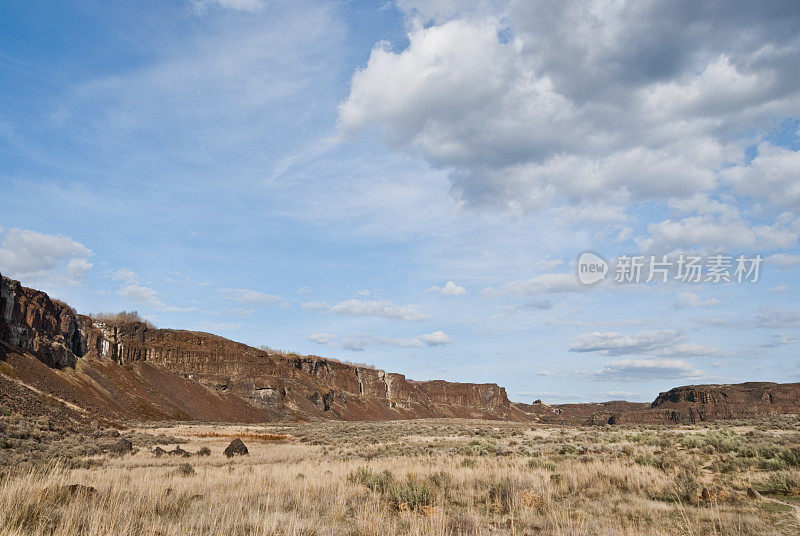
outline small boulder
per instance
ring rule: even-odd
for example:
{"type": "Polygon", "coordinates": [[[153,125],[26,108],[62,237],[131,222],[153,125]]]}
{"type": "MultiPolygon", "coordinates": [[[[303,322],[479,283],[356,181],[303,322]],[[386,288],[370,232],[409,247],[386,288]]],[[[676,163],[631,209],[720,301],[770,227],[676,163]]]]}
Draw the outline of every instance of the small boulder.
{"type": "Polygon", "coordinates": [[[750,499],[755,500],[759,500],[762,498],[761,497],[760,493],[750,486],[747,490],[747,497],[750,499]]]}
{"type": "Polygon", "coordinates": [[[181,475],[186,476],[190,476],[195,474],[195,470],[194,469],[191,465],[187,463],[184,463],[179,466],[177,471],[181,475]]]}
{"type": "Polygon", "coordinates": [[[248,455],[249,451],[240,438],[235,438],[228,446],[224,451],[225,455],[230,458],[236,455],[248,455]]]}
{"type": "Polygon", "coordinates": [[[172,456],[187,457],[188,457],[192,454],[191,453],[183,449],[179,446],[176,445],[175,449],[171,450],[166,453],[172,456]]]}
{"type": "Polygon", "coordinates": [[[121,455],[127,454],[133,450],[133,446],[130,440],[125,438],[121,438],[109,448],[109,452],[116,454],[121,455]]]}

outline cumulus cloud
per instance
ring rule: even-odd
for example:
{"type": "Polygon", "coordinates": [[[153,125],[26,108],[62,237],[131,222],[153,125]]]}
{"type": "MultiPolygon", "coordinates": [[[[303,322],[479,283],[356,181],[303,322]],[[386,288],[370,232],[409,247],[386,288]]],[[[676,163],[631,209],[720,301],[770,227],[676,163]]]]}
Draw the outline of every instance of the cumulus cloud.
{"type": "Polygon", "coordinates": [[[668,330],[660,331],[647,331],[629,335],[625,335],[615,332],[593,332],[581,334],[575,337],[570,346],[569,350],[575,352],[598,352],[604,355],[616,355],[642,353],[673,345],[684,340],[684,336],[679,332],[668,330]]]}
{"type": "Polygon", "coordinates": [[[480,292],[485,296],[492,297],[503,295],[522,297],[551,293],[570,292],[587,290],[588,287],[581,285],[575,275],[571,273],[569,274],[542,274],[526,280],[513,281],[496,288],[494,287],[487,287],[480,292]]]}
{"type": "Polygon", "coordinates": [[[761,142],[757,148],[757,154],[749,163],[739,165],[729,168],[722,172],[723,179],[730,183],[735,192],[755,198],[766,199],[775,205],[792,209],[800,205],[800,159],[800,152],[783,147],[779,147],[767,142],[761,142]]]}
{"type": "Polygon", "coordinates": [[[203,13],[210,8],[228,9],[230,10],[255,13],[260,11],[263,9],[264,5],[261,0],[192,0],[192,3],[196,11],[203,13]]]}
{"type": "Polygon", "coordinates": [[[39,284],[51,282],[69,285],[77,285],[93,265],[87,260],[94,253],[82,244],[70,238],[60,235],[50,235],[22,229],[13,228],[2,234],[0,245],[0,273],[30,284],[39,284]]]}
{"type": "Polygon", "coordinates": [[[338,338],[333,334],[327,333],[315,333],[317,334],[312,334],[305,337],[309,340],[318,344],[329,345],[338,338]]]}
{"type": "Polygon", "coordinates": [[[633,359],[615,361],[608,363],[599,371],[577,371],[572,373],[573,376],[583,379],[598,381],[646,381],[685,378],[700,379],[706,374],[702,371],[695,369],[688,363],[682,360],[658,359],[633,359]]]}
{"type": "Polygon", "coordinates": [[[783,253],[780,253],[771,255],[764,260],[768,264],[774,264],[783,268],[790,268],[800,264],[800,255],[783,253]]]}
{"type": "Polygon", "coordinates": [[[430,346],[439,346],[446,345],[452,342],[451,338],[441,331],[436,331],[430,334],[422,335],[418,338],[430,346]]]}
{"type": "Polygon", "coordinates": [[[305,309],[310,310],[328,311],[336,314],[352,316],[376,316],[391,319],[411,321],[423,321],[429,319],[430,315],[423,314],[418,310],[416,305],[410,305],[402,306],[396,305],[389,301],[364,301],[357,299],[351,299],[332,305],[325,302],[306,302],[300,305],[305,309]]]}
{"type": "Polygon", "coordinates": [[[685,308],[708,307],[718,304],[721,300],[714,298],[710,298],[704,299],[692,292],[683,292],[678,294],[675,306],[678,308],[685,308]]]}
{"type": "Polygon", "coordinates": [[[539,208],[556,197],[574,202],[591,201],[621,193],[631,200],[662,200],[712,190],[725,181],[739,194],[766,197],[778,204],[795,204],[799,194],[792,171],[798,169],[796,152],[763,144],[751,163],[743,157],[748,138],[731,134],[771,128],[774,118],[793,117],[800,104],[798,36],[794,30],[800,23],[800,6],[780,1],[754,11],[746,2],[710,3],[644,1],[625,5],[606,0],[584,2],[433,2],[431,6],[405,0],[399,5],[409,14],[408,47],[395,51],[386,42],[375,46],[365,67],[353,75],[350,93],[339,109],[339,126],[344,135],[377,127],[394,147],[422,156],[434,166],[449,170],[455,193],[470,203],[499,205],[522,210],[539,208]],[[761,176],[767,176],[767,191],[762,190],[761,176]]]}
{"type": "Polygon", "coordinates": [[[452,281],[448,281],[443,287],[436,286],[432,286],[428,288],[426,292],[430,292],[439,293],[446,296],[456,296],[466,294],[466,289],[463,287],[456,284],[452,281]]]}
{"type": "Polygon", "coordinates": [[[641,332],[628,335],[615,332],[593,332],[581,334],[575,337],[570,346],[569,350],[575,352],[596,352],[602,355],[611,356],[638,354],[647,354],[658,357],[720,357],[726,355],[724,351],[716,347],[685,342],[685,337],[683,333],[671,330],[655,330],[641,332]]]}
{"type": "Polygon", "coordinates": [[[319,344],[336,347],[353,351],[363,351],[366,346],[378,346],[402,348],[418,348],[426,344],[430,346],[442,346],[453,342],[443,331],[437,331],[432,333],[408,338],[385,336],[378,336],[367,333],[354,334],[341,338],[329,333],[320,333],[309,335],[307,339],[319,344]]]}
{"type": "Polygon", "coordinates": [[[221,289],[225,292],[230,295],[233,300],[241,304],[254,305],[262,305],[276,303],[283,303],[283,299],[279,296],[264,293],[250,289],[232,288],[227,289],[221,289]]]}
{"type": "Polygon", "coordinates": [[[118,295],[135,304],[147,306],[160,311],[171,312],[180,312],[193,310],[193,308],[184,308],[172,306],[165,303],[160,299],[156,290],[142,283],[141,278],[133,271],[127,268],[121,268],[117,270],[105,275],[114,281],[121,282],[122,286],[118,289],[118,295]]]}

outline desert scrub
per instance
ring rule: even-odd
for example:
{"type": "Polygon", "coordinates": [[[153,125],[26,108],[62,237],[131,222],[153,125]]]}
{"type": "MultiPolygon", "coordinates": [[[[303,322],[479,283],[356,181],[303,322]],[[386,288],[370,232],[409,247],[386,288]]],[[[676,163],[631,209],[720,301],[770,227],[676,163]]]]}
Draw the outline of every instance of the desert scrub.
{"type": "Polygon", "coordinates": [[[795,494],[800,494],[800,472],[794,471],[784,471],[782,472],[772,473],[762,480],[759,486],[763,492],[768,493],[795,494]]]}
{"type": "Polygon", "coordinates": [[[428,484],[412,477],[408,477],[405,481],[391,486],[388,493],[388,500],[393,507],[399,510],[418,510],[425,506],[429,506],[433,503],[434,493],[428,484]]]}
{"type": "Polygon", "coordinates": [[[348,476],[348,482],[360,484],[371,490],[383,493],[387,491],[394,480],[393,474],[389,470],[384,470],[378,473],[367,467],[362,467],[352,472],[348,476]]]}

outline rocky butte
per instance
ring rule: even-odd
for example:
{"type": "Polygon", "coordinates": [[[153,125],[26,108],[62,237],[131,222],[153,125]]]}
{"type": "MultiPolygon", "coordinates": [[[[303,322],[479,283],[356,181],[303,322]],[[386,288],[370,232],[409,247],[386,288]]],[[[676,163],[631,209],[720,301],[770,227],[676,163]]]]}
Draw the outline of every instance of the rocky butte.
{"type": "Polygon", "coordinates": [[[137,321],[95,319],[78,313],[67,305],[0,275],[0,379],[21,388],[54,396],[72,407],[109,419],[257,422],[284,420],[376,420],[455,417],[571,424],[690,423],[709,420],[753,417],[800,412],[800,384],[755,383],[678,387],[660,395],[651,405],[618,401],[593,404],[515,404],[510,402],[504,389],[498,385],[408,380],[404,375],[318,357],[268,352],[207,333],[156,328],[137,321]]]}

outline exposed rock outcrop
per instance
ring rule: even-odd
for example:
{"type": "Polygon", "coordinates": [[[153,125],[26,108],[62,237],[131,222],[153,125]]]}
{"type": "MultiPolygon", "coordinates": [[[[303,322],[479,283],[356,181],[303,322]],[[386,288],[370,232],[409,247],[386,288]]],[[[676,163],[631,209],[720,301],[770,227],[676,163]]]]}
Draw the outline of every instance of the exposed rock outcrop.
{"type": "Polygon", "coordinates": [[[153,328],[142,322],[91,319],[37,291],[2,277],[0,340],[7,343],[5,360],[19,378],[38,389],[53,393],[79,406],[116,417],[143,419],[180,419],[254,422],[279,419],[324,419],[375,420],[405,418],[454,417],[524,419],[526,414],[511,405],[504,389],[494,384],[466,384],[441,381],[411,381],[401,375],[319,357],[270,353],[207,333],[153,328]],[[75,369],[69,380],[58,369],[75,369]]]}
{"type": "Polygon", "coordinates": [[[123,320],[99,320],[78,314],[67,305],[0,275],[0,357],[5,375],[74,406],[105,418],[247,422],[319,419],[363,420],[450,417],[518,420],[557,424],[685,424],[719,419],[746,418],[800,412],[800,384],[752,383],[677,387],[659,395],[652,404],[617,401],[587,404],[510,404],[505,389],[497,385],[408,380],[404,375],[318,357],[271,353],[207,333],[154,328],[142,322],[123,320]]]}

